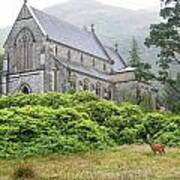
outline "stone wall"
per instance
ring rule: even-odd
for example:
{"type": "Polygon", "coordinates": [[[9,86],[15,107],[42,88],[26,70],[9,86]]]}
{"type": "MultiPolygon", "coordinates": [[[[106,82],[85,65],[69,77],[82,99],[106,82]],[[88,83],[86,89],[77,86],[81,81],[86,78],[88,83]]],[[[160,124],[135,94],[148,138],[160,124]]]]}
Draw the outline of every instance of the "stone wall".
{"type": "Polygon", "coordinates": [[[8,78],[8,94],[12,94],[16,93],[20,90],[22,86],[26,85],[30,87],[30,91],[36,93],[43,93],[44,91],[44,84],[42,83],[44,80],[44,72],[42,71],[36,71],[37,72],[20,73],[22,74],[9,75],[8,78]]]}
{"type": "Polygon", "coordinates": [[[60,58],[65,61],[68,61],[76,65],[80,65],[85,67],[88,68],[94,69],[102,73],[105,73],[110,74],[112,69],[111,65],[108,61],[104,60],[100,59],[102,58],[95,57],[86,53],[83,53],[77,50],[73,49],[61,44],[58,44],[54,42],[50,42],[49,45],[51,53],[53,53],[55,57],[56,55],[58,59],[59,58],[60,58]],[[69,56],[71,57],[68,57],[69,56]]]}

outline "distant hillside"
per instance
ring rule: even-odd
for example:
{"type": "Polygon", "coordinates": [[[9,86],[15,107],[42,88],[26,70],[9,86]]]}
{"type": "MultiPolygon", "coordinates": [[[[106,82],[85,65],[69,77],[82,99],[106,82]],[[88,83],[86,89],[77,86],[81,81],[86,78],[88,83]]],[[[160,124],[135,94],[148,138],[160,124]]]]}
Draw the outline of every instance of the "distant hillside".
{"type": "Polygon", "coordinates": [[[0,48],[2,48],[4,42],[6,37],[10,30],[10,26],[7,27],[3,29],[0,29],[0,48]]]}
{"type": "MultiPolygon", "coordinates": [[[[147,49],[144,45],[144,38],[148,36],[149,28],[150,24],[155,23],[159,21],[158,11],[148,10],[140,10],[136,11],[128,9],[117,7],[105,5],[94,0],[72,0],[66,3],[53,6],[45,9],[46,12],[56,16],[61,19],[65,20],[82,28],[85,26],[88,28],[92,23],[95,24],[97,34],[98,34],[104,39],[109,38],[108,43],[113,44],[117,41],[119,44],[119,49],[123,57],[127,60],[128,58],[128,53],[131,40],[134,35],[139,43],[139,44],[143,58],[144,59],[151,62],[153,65],[155,61],[155,55],[154,51],[147,49]]],[[[6,35],[10,28],[5,28],[7,29],[0,30],[0,45],[1,47],[3,42],[6,35]]]]}
{"type": "Polygon", "coordinates": [[[76,25],[82,28],[85,26],[89,27],[92,23],[96,25],[96,30],[99,35],[104,36],[110,39],[112,44],[117,40],[120,46],[120,51],[123,57],[127,59],[128,55],[129,47],[132,37],[135,36],[137,39],[141,48],[143,56],[146,59],[151,60],[152,55],[144,46],[144,39],[148,36],[149,28],[150,24],[158,22],[159,20],[158,9],[157,11],[147,10],[142,10],[136,11],[128,9],[117,7],[105,5],[94,0],[72,0],[66,3],[53,6],[44,10],[48,13],[57,16],[58,18],[63,19],[76,25]]]}

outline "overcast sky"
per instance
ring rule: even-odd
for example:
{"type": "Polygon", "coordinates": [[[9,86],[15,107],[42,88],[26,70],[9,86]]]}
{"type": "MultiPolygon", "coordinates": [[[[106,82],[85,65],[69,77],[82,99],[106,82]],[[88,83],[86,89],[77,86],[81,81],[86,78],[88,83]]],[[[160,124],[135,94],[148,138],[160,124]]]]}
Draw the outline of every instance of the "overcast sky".
{"type": "MultiPolygon", "coordinates": [[[[24,0],[0,0],[2,1],[0,7],[0,28],[6,27],[7,25],[11,25],[16,18],[19,11],[22,5],[24,0]]],[[[160,0],[96,0],[106,4],[117,6],[134,9],[134,10],[141,9],[152,8],[160,5],[160,0]]],[[[69,0],[28,0],[29,4],[37,8],[42,9],[46,7],[54,5],[58,3],[62,3],[67,1],[69,0]]],[[[77,2],[79,1],[77,0],[76,0],[77,2]]],[[[87,0],[83,0],[85,1],[87,0]]]]}

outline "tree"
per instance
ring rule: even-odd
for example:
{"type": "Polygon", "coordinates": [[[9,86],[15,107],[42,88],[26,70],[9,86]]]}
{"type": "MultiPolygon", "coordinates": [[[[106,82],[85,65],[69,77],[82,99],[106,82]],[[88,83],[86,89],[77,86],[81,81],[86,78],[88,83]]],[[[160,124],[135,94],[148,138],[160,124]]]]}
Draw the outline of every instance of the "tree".
{"type": "Polygon", "coordinates": [[[178,69],[180,68],[180,0],[161,0],[162,2],[162,8],[160,14],[160,15],[163,19],[164,20],[160,23],[151,25],[150,30],[150,37],[146,39],[145,43],[147,47],[155,46],[156,47],[160,49],[160,51],[158,55],[158,59],[157,63],[160,69],[158,75],[159,73],[157,80],[158,80],[163,84],[169,84],[176,92],[180,93],[180,90],[176,87],[176,83],[175,79],[171,76],[170,72],[175,64],[178,69]]]}
{"type": "Polygon", "coordinates": [[[4,59],[3,51],[0,50],[0,72],[2,70],[3,66],[3,57],[4,59]]]}
{"type": "MultiPolygon", "coordinates": [[[[164,96],[166,105],[168,109],[175,113],[179,113],[180,111],[180,94],[175,91],[171,86],[168,85],[170,84],[166,84],[164,88],[165,94],[164,96]]],[[[177,89],[180,89],[180,72],[179,74],[178,72],[177,77],[175,81],[175,85],[177,89]]]]}
{"type": "Polygon", "coordinates": [[[139,49],[138,44],[135,38],[132,39],[132,44],[131,48],[129,52],[130,56],[130,66],[135,68],[135,72],[136,80],[139,81],[144,81],[146,82],[152,79],[154,76],[150,70],[151,70],[151,65],[147,63],[142,62],[141,57],[139,55],[139,49]]]}
{"type": "Polygon", "coordinates": [[[136,89],[136,98],[138,106],[142,101],[141,90],[141,88],[139,86],[139,82],[147,82],[152,79],[154,78],[154,76],[151,72],[151,66],[147,63],[143,63],[140,56],[139,55],[139,49],[138,44],[135,38],[132,39],[132,44],[131,48],[129,52],[130,56],[130,62],[129,60],[130,66],[135,68],[135,72],[136,80],[138,81],[136,89]]]}

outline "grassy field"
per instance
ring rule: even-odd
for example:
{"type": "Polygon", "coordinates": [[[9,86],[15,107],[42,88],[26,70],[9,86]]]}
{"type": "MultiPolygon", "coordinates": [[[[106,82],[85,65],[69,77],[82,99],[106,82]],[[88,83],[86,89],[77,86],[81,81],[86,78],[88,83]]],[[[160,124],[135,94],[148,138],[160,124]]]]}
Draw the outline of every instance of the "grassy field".
{"type": "Polygon", "coordinates": [[[51,155],[44,157],[30,157],[24,160],[10,160],[0,159],[0,180],[8,180],[13,179],[12,175],[15,170],[22,163],[31,168],[35,172],[36,180],[57,180],[87,180],[139,180],[158,179],[167,180],[180,179],[180,149],[176,148],[166,148],[166,154],[162,156],[158,155],[153,155],[149,146],[139,146],[133,145],[131,146],[123,146],[104,151],[100,151],[94,152],[84,153],[69,155],[51,155]]]}

